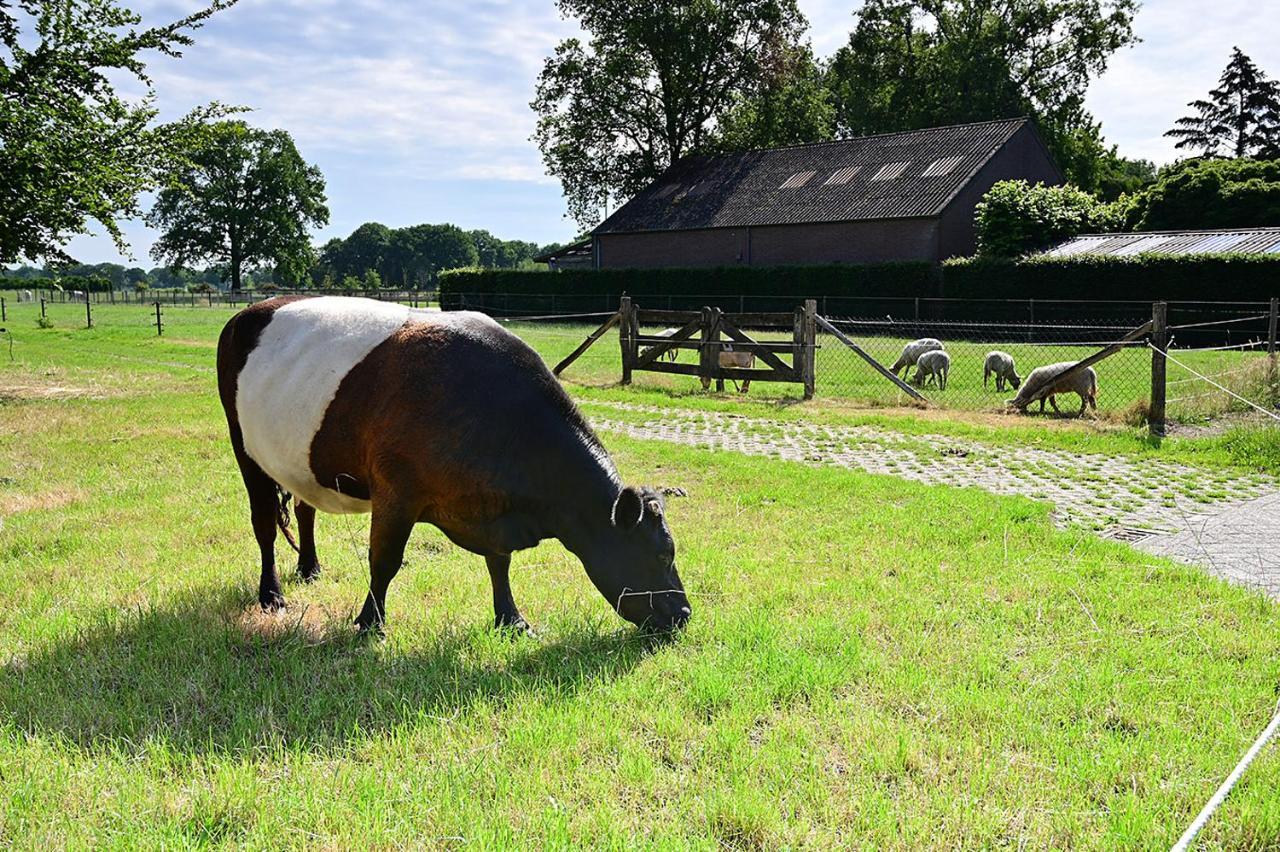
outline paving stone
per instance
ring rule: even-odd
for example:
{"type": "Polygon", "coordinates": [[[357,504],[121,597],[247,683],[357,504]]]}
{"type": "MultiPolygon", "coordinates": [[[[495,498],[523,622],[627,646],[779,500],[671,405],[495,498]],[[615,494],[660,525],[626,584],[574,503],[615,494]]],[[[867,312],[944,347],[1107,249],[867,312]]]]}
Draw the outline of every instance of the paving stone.
{"type": "Polygon", "coordinates": [[[1152,553],[1203,566],[1228,580],[1263,589],[1280,598],[1280,478],[1264,475],[1226,477],[1220,472],[1150,459],[1138,463],[1121,458],[1023,446],[1003,448],[943,435],[911,435],[871,426],[827,426],[622,403],[591,402],[593,406],[651,415],[652,419],[629,422],[593,417],[595,428],[639,438],[773,457],[813,465],[832,465],[928,483],[979,487],[1000,495],[1017,495],[1051,502],[1058,525],[1079,524],[1152,553]]]}

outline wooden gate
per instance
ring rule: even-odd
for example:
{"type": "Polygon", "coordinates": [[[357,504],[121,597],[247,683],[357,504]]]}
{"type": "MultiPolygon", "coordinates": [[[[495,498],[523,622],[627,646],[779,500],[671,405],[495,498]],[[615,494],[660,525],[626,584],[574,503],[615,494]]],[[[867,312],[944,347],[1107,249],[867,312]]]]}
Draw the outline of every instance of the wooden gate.
{"type": "Polygon", "coordinates": [[[715,380],[718,390],[723,390],[725,381],[776,381],[802,384],[805,400],[813,397],[815,380],[816,300],[807,300],[792,313],[750,313],[726,314],[718,308],[705,307],[698,311],[645,310],[633,304],[631,298],[623,296],[618,311],[553,370],[557,375],[613,326],[618,325],[622,367],[622,384],[630,384],[634,371],[647,371],[700,377],[706,383],[715,380]],[[759,341],[743,331],[744,327],[754,330],[790,330],[790,341],[759,341]],[[731,366],[726,364],[720,354],[728,351],[753,355],[754,366],[731,366]],[[672,330],[669,334],[642,334],[641,325],[663,325],[672,330]],[[679,363],[677,354],[685,350],[696,352],[696,363],[679,363]]]}

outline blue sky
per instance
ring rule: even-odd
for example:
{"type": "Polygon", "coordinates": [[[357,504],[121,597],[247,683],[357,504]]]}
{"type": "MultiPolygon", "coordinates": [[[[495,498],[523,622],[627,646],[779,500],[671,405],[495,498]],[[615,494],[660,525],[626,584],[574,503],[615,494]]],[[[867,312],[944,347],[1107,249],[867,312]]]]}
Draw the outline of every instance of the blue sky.
{"type": "MultiPolygon", "coordinates": [[[[248,106],[250,123],[291,131],[305,158],[321,167],[327,181],[332,223],[316,237],[344,236],[365,220],[394,225],[450,221],[467,228],[486,228],[502,238],[545,242],[565,240],[575,233],[556,182],[544,174],[536,148],[528,140],[535,119],[527,106],[540,65],[558,40],[576,32],[576,25],[559,17],[552,0],[442,2],[438,0],[243,0],[197,33],[197,42],[180,61],[158,58],[150,65],[163,111],[171,117],[209,99],[248,106]]],[[[1264,14],[1270,0],[1147,0],[1135,26],[1144,42],[1117,55],[1088,93],[1088,105],[1122,153],[1165,162],[1175,158],[1172,145],[1161,136],[1189,101],[1210,89],[1237,44],[1274,77],[1280,77],[1280,14],[1264,14]]],[[[798,0],[811,24],[810,36],[818,55],[828,56],[846,40],[857,2],[798,0]]],[[[124,259],[101,235],[75,238],[68,250],[84,262],[117,261],[153,266],[147,254],[155,235],[138,222],[125,225],[135,260],[124,259]]],[[[152,23],[172,19],[200,5],[178,0],[135,0],[130,5],[152,23]]]]}

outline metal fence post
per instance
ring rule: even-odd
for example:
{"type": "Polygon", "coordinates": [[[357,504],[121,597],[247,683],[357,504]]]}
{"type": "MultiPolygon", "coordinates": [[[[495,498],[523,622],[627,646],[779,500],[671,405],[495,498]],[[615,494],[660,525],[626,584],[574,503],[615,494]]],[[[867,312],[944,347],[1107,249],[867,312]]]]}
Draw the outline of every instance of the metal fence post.
{"type": "Polygon", "coordinates": [[[1151,395],[1149,413],[1150,432],[1153,437],[1162,438],[1166,435],[1166,383],[1167,361],[1164,353],[1168,345],[1167,314],[1167,303],[1162,301],[1153,304],[1152,323],[1152,343],[1154,347],[1152,354],[1151,381],[1151,395]]]}

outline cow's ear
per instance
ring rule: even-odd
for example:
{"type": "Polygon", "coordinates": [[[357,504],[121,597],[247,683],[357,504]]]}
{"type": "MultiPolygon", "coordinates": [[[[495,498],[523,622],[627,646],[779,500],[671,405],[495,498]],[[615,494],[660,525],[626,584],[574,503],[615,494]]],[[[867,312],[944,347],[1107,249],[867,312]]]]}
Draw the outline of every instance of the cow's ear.
{"type": "Polygon", "coordinates": [[[622,490],[615,502],[612,511],[612,521],[615,526],[628,531],[638,526],[643,517],[644,507],[642,495],[639,490],[634,487],[628,486],[622,490]]]}

